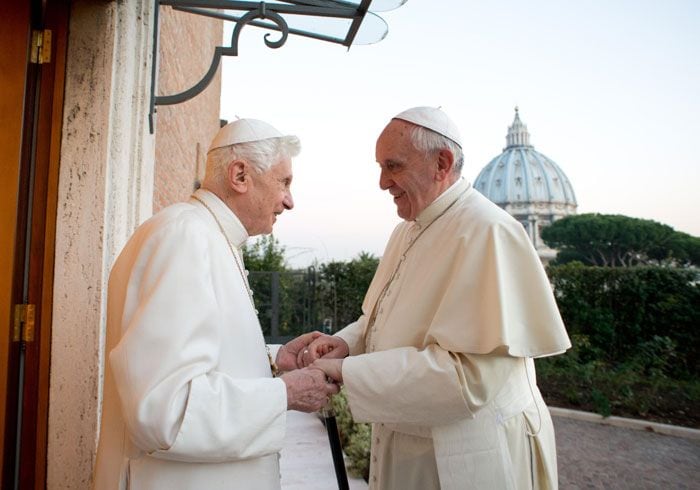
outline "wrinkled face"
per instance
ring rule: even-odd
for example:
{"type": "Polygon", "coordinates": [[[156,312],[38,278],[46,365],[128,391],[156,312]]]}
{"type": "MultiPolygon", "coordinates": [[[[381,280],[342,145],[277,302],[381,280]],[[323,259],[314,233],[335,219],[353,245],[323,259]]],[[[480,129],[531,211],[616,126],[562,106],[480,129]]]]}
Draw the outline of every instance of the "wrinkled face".
{"type": "Polygon", "coordinates": [[[268,171],[263,173],[251,172],[251,190],[249,208],[246,213],[246,226],[249,236],[271,233],[277,216],[285,210],[291,210],[294,205],[290,189],[292,181],[292,168],[291,159],[285,158],[272,166],[268,171]]]}
{"type": "Polygon", "coordinates": [[[376,159],[380,166],[381,171],[379,183],[382,190],[388,190],[392,196],[397,207],[397,214],[405,220],[412,220],[438,196],[440,191],[439,184],[435,178],[435,167],[432,162],[427,160],[425,154],[415,149],[410,140],[411,125],[401,120],[393,120],[384,130],[377,141],[376,150],[376,159]]]}

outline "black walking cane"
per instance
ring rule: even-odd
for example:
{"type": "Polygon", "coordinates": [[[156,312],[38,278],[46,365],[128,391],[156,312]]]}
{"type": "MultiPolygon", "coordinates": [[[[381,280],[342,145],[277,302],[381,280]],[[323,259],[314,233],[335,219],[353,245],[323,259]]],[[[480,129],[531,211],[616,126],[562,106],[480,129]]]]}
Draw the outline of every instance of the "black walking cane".
{"type": "Polygon", "coordinates": [[[349,486],[338,429],[335,414],[332,405],[332,401],[330,401],[321,411],[327,431],[339,490],[349,490],[349,486]]]}

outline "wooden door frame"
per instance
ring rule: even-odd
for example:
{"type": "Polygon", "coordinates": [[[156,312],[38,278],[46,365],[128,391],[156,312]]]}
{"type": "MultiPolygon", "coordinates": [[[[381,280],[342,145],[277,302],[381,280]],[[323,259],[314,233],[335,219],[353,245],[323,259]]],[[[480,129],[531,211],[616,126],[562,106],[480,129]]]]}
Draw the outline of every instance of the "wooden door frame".
{"type": "Polygon", "coordinates": [[[12,471],[8,466],[16,460],[14,445],[8,449],[7,444],[16,434],[11,425],[18,412],[12,408],[12,389],[18,390],[17,369],[13,364],[23,347],[25,352],[24,387],[19,477],[20,488],[46,488],[46,468],[52,299],[59,161],[63,105],[63,93],[70,4],[65,0],[50,0],[45,2],[35,1],[30,28],[52,30],[51,62],[45,64],[28,66],[25,83],[26,89],[22,152],[20,167],[12,304],[27,303],[36,304],[35,341],[22,344],[10,344],[8,351],[8,401],[4,426],[5,453],[3,457],[3,486],[8,485],[12,471]],[[31,198],[31,215],[26,211],[31,198]],[[29,282],[24,286],[25,273],[29,282]],[[31,239],[26,241],[26,229],[31,239]]]}
{"type": "Polygon", "coordinates": [[[0,53],[0,74],[2,82],[2,92],[0,102],[0,119],[3,129],[0,133],[0,156],[5,175],[0,180],[0,210],[3,220],[8,227],[0,238],[0,245],[5,252],[0,255],[0,322],[0,359],[4,363],[0,368],[0,386],[5,394],[0,401],[0,473],[0,486],[5,486],[3,482],[9,453],[14,445],[5,449],[8,440],[14,439],[6,430],[6,425],[16,418],[16,408],[8,396],[17,387],[12,383],[16,378],[16,369],[12,369],[13,350],[12,337],[14,295],[16,242],[17,238],[20,168],[20,157],[22,150],[22,143],[25,89],[27,77],[26,71],[31,31],[30,5],[18,2],[4,3],[0,12],[0,38],[3,49],[0,53]],[[25,56],[21,58],[23,51],[25,56]]]}

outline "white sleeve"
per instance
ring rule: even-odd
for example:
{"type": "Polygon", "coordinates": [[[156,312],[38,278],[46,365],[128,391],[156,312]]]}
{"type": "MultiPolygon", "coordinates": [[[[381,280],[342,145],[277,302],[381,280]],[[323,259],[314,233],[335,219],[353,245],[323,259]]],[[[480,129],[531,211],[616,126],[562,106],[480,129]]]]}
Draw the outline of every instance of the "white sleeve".
{"type": "Polygon", "coordinates": [[[365,351],[365,345],[364,336],[366,321],[366,315],[361,315],[358,320],[350,324],[333,335],[335,335],[343,339],[347,344],[349,348],[349,355],[352,356],[364,353],[365,351]]]}
{"type": "Polygon", "coordinates": [[[414,424],[429,426],[440,425],[471,416],[493,399],[522,361],[518,358],[507,356],[464,354],[454,354],[434,344],[420,351],[413,347],[396,348],[348,358],[343,361],[343,377],[353,418],[358,421],[414,424]]]}
{"type": "Polygon", "coordinates": [[[218,370],[223,325],[213,288],[207,240],[201,228],[175,221],[141,243],[131,267],[110,280],[110,293],[114,286],[125,297],[119,326],[123,335],[109,357],[129,435],[136,446],[155,457],[191,462],[220,462],[254,457],[279,451],[284,441],[286,410],[286,388],[282,380],[270,378],[239,379],[218,370]]]}

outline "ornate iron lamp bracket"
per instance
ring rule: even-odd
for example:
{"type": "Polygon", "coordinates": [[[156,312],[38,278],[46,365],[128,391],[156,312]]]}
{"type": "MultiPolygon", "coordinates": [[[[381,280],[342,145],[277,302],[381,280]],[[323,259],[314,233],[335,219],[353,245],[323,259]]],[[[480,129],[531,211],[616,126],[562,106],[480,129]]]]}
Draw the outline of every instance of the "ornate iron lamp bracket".
{"type": "MultiPolygon", "coordinates": [[[[228,0],[155,0],[153,50],[149,120],[150,134],[154,133],[156,106],[182,103],[194,97],[206,89],[216,74],[222,56],[237,56],[239,38],[242,30],[247,24],[280,32],[280,37],[274,41],[270,39],[270,33],[264,34],[264,41],[267,46],[274,49],[283,47],[290,33],[347,46],[351,45],[366,14],[372,0],[363,0],[354,4],[340,0],[302,0],[272,3],[228,0]],[[158,64],[158,46],[159,26],[158,13],[160,5],[167,5],[181,11],[235,22],[230,46],[216,46],[210,66],[201,80],[188,89],[174,95],[156,95],[158,64]],[[351,19],[350,27],[343,38],[291,28],[281,14],[351,19]],[[240,16],[223,13],[230,9],[247,12],[240,16]]],[[[399,5],[406,0],[399,0],[399,5]]]]}

